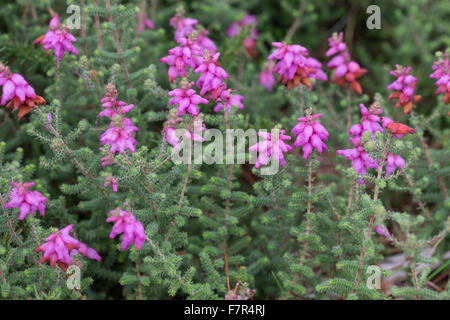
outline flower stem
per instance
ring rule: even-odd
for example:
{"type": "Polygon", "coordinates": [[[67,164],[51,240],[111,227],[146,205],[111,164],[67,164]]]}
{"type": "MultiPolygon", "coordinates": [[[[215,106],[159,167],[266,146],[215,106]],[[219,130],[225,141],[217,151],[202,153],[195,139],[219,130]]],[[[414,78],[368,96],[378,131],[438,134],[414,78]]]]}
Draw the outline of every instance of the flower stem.
{"type": "MultiPolygon", "coordinates": [[[[365,256],[367,249],[364,243],[360,257],[360,261],[356,275],[353,289],[352,293],[355,293],[357,289],[359,283],[365,256]]],[[[382,158],[379,165],[377,177],[377,182],[381,177],[384,164],[385,163],[392,134],[389,134],[388,138],[383,151],[382,158]]],[[[365,238],[365,241],[369,240],[371,235],[375,215],[373,211],[369,223],[368,231],[365,238]]],[[[379,189],[378,183],[375,187],[375,190],[373,200],[374,202],[378,199],[379,189]]]]}

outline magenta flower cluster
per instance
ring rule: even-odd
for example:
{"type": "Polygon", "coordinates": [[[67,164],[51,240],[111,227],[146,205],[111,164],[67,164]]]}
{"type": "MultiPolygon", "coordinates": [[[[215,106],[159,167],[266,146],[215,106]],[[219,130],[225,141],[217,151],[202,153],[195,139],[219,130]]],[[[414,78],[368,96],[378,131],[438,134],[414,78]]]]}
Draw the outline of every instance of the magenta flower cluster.
{"type": "MultiPolygon", "coordinates": [[[[155,29],[154,23],[150,20],[145,12],[143,13],[142,14],[142,18],[139,25],[139,32],[143,32],[147,28],[153,30],[151,29],[155,29]]],[[[138,19],[140,18],[138,13],[136,16],[137,20],[138,19]]]]}
{"type": "MultiPolygon", "coordinates": [[[[382,111],[374,102],[368,110],[363,104],[360,104],[361,115],[361,122],[357,124],[352,125],[348,133],[353,137],[348,138],[353,145],[353,148],[349,149],[337,150],[336,153],[343,156],[347,159],[352,161],[353,167],[358,174],[366,176],[368,168],[378,169],[379,165],[377,161],[371,157],[365,149],[362,141],[362,137],[365,132],[370,132],[373,141],[375,142],[375,133],[378,132],[384,133],[384,130],[380,124],[381,122],[384,128],[393,120],[386,117],[379,117],[382,111]]],[[[405,163],[404,159],[397,155],[388,154],[386,168],[386,175],[388,176],[392,174],[395,170],[404,168],[405,163]]],[[[360,177],[358,180],[359,184],[364,184],[364,180],[360,177]]],[[[398,138],[404,135],[393,135],[398,138]]]]}
{"type": "MultiPolygon", "coordinates": [[[[121,116],[134,108],[134,104],[126,105],[125,102],[117,100],[118,92],[112,84],[110,84],[106,87],[107,91],[104,98],[101,99],[102,106],[104,110],[100,112],[99,116],[111,117],[110,127],[100,136],[101,146],[109,145],[110,149],[109,152],[113,154],[118,152],[123,154],[127,149],[132,153],[134,153],[137,142],[133,136],[134,133],[139,130],[130,119],[121,116]]],[[[102,166],[110,163],[103,161],[102,166]]]]}
{"type": "Polygon", "coordinates": [[[180,45],[173,48],[168,51],[169,55],[160,59],[160,62],[165,63],[169,65],[168,76],[169,74],[169,81],[172,82],[179,76],[184,78],[186,75],[186,66],[190,66],[193,70],[200,64],[202,52],[201,49],[196,42],[188,38],[181,37],[175,39],[180,45]]]}
{"type": "Polygon", "coordinates": [[[106,188],[111,185],[113,192],[118,192],[118,184],[116,179],[113,176],[109,176],[105,179],[104,186],[106,188]]]}
{"type": "Polygon", "coordinates": [[[14,187],[10,193],[10,201],[5,205],[5,209],[12,208],[19,208],[20,213],[19,220],[23,220],[27,214],[33,214],[37,211],[39,211],[41,216],[45,216],[45,210],[46,206],[47,198],[37,191],[32,191],[28,189],[36,184],[33,182],[17,183],[19,182],[10,182],[10,185],[14,187]]]}
{"type": "Polygon", "coordinates": [[[220,112],[218,111],[223,110],[226,109],[229,113],[234,105],[235,106],[240,110],[244,109],[244,104],[243,106],[242,101],[244,98],[242,95],[232,94],[233,90],[231,89],[226,89],[221,92],[220,96],[216,99],[217,105],[212,109],[216,112],[220,112]]]}
{"type": "Polygon", "coordinates": [[[59,20],[57,13],[51,20],[49,24],[49,31],[45,35],[41,42],[43,45],[44,50],[48,51],[50,50],[54,50],[56,58],[61,61],[65,52],[69,52],[75,55],[78,55],[78,50],[73,46],[72,42],[76,42],[76,38],[69,32],[69,27],[61,26],[59,20]]]}
{"type": "Polygon", "coordinates": [[[395,70],[390,71],[390,74],[396,77],[396,80],[387,86],[387,90],[394,90],[395,92],[390,95],[388,99],[396,99],[397,101],[395,107],[397,108],[401,106],[403,109],[405,114],[412,110],[413,104],[417,102],[421,99],[422,96],[414,95],[414,90],[418,79],[410,74],[411,67],[403,67],[397,64],[395,70]]]}
{"type": "Polygon", "coordinates": [[[208,104],[210,99],[217,103],[213,111],[218,112],[223,109],[229,111],[235,105],[239,110],[244,108],[242,101],[245,97],[233,93],[233,89],[228,89],[225,81],[229,77],[227,73],[220,65],[218,61],[220,55],[211,39],[207,37],[208,31],[198,26],[198,20],[183,17],[183,12],[179,11],[170,21],[170,25],[175,28],[175,40],[182,45],[169,50],[169,55],[160,59],[161,62],[169,65],[169,81],[173,82],[178,77],[183,77],[177,88],[169,92],[170,99],[169,104],[176,106],[177,117],[169,115],[164,127],[165,137],[168,143],[176,149],[180,149],[180,142],[176,132],[178,124],[184,120],[178,117],[187,114],[194,118],[194,123],[185,128],[182,136],[198,141],[202,141],[201,132],[205,130],[204,122],[197,118],[200,113],[199,104],[208,104]],[[200,89],[199,95],[192,87],[194,82],[188,82],[187,66],[200,75],[196,82],[196,86],[200,89]]]}
{"type": "Polygon", "coordinates": [[[441,54],[438,60],[433,63],[432,69],[435,71],[429,77],[436,79],[435,85],[437,86],[435,93],[437,95],[444,93],[442,100],[445,104],[450,104],[450,53],[441,54]]]}
{"type": "Polygon", "coordinates": [[[169,96],[174,97],[169,101],[169,105],[177,104],[177,115],[181,116],[188,113],[195,117],[199,114],[198,104],[208,104],[208,100],[204,98],[197,94],[196,94],[195,90],[191,88],[194,83],[185,81],[183,82],[180,88],[173,90],[168,93],[169,96]]]}
{"type": "MultiPolygon", "coordinates": [[[[68,266],[72,263],[71,259],[75,254],[79,253],[88,258],[101,261],[101,258],[94,249],[88,247],[83,243],[71,237],[68,233],[72,230],[73,225],[68,226],[51,234],[42,245],[35,249],[35,253],[44,252],[43,256],[40,260],[41,264],[48,260],[53,268],[56,264],[66,271],[68,266]]],[[[33,214],[38,210],[43,217],[45,215],[46,203],[48,199],[39,192],[28,190],[36,184],[32,182],[19,183],[10,181],[10,185],[14,187],[9,194],[10,200],[5,205],[3,209],[18,208],[20,213],[18,219],[23,220],[29,214],[33,214]]]]}
{"type": "Polygon", "coordinates": [[[222,67],[218,65],[218,60],[220,55],[219,51],[212,56],[209,55],[209,53],[205,53],[205,54],[200,65],[195,69],[195,73],[202,73],[196,83],[197,87],[201,88],[200,94],[203,95],[211,94],[212,99],[217,99],[221,93],[226,87],[224,80],[228,79],[228,75],[222,67]]]}
{"type": "Polygon", "coordinates": [[[383,133],[384,129],[380,125],[379,123],[381,119],[379,116],[383,111],[379,108],[375,106],[376,105],[371,106],[370,110],[365,107],[364,104],[360,104],[361,118],[361,122],[357,124],[352,125],[348,133],[356,137],[361,137],[365,131],[371,132],[373,138],[376,131],[383,133]]]}
{"type": "Polygon", "coordinates": [[[323,150],[327,150],[327,147],[324,142],[328,140],[328,133],[326,129],[316,120],[322,116],[322,114],[315,114],[313,115],[307,115],[307,116],[298,118],[299,123],[291,130],[292,134],[297,137],[294,143],[293,147],[296,148],[302,145],[303,157],[306,160],[311,153],[312,153],[314,148],[321,154],[323,150]]]}
{"type": "Polygon", "coordinates": [[[276,64],[272,61],[267,61],[269,62],[266,62],[263,70],[260,74],[259,79],[260,77],[260,83],[267,91],[271,92],[275,83],[275,79],[273,74],[273,70],[276,64]]]}
{"type": "Polygon", "coordinates": [[[239,34],[247,25],[250,25],[251,27],[249,36],[243,40],[243,45],[246,50],[250,55],[255,56],[257,55],[256,48],[256,41],[258,37],[258,33],[256,28],[257,20],[256,16],[246,13],[242,19],[237,22],[232,23],[227,30],[226,33],[227,36],[232,38],[239,34]]]}
{"type": "Polygon", "coordinates": [[[291,136],[285,135],[285,130],[280,129],[282,130],[278,130],[278,134],[273,135],[269,132],[258,132],[258,135],[266,140],[257,143],[249,148],[250,151],[258,151],[258,156],[257,160],[255,164],[255,168],[258,169],[262,165],[267,165],[272,157],[277,160],[283,166],[285,166],[285,162],[283,154],[292,150],[292,146],[291,146],[284,142],[284,140],[291,140],[291,136]]]}
{"type": "Polygon", "coordinates": [[[80,254],[83,256],[100,262],[101,258],[95,250],[91,248],[89,248],[83,243],[70,236],[69,232],[73,229],[73,225],[69,225],[64,228],[53,233],[48,237],[46,238],[45,242],[36,249],[35,252],[45,252],[40,260],[41,264],[48,260],[53,268],[55,264],[62,268],[65,273],[68,267],[72,264],[72,257],[76,254],[80,254]]]}
{"type": "Polygon", "coordinates": [[[335,70],[334,76],[332,82],[337,84],[340,86],[348,85],[351,90],[359,94],[362,94],[362,88],[357,79],[366,73],[366,69],[361,68],[359,64],[351,59],[350,54],[347,49],[346,45],[343,41],[343,32],[334,35],[328,39],[330,47],[326,53],[327,57],[335,56],[328,62],[327,67],[335,70]]]}
{"type": "Polygon", "coordinates": [[[268,60],[278,60],[278,61],[273,70],[280,75],[278,81],[282,81],[283,84],[287,84],[287,88],[289,89],[300,84],[305,85],[308,89],[312,88],[311,77],[319,80],[326,81],[327,77],[321,68],[323,66],[317,60],[308,56],[308,50],[303,46],[294,44],[290,46],[280,42],[273,42],[272,45],[277,48],[273,53],[269,55],[268,60]]]}
{"type": "Polygon", "coordinates": [[[141,249],[143,244],[146,240],[145,230],[141,223],[137,221],[134,215],[128,211],[121,210],[119,207],[114,210],[110,211],[110,216],[105,220],[108,222],[114,222],[114,225],[110,234],[111,239],[115,238],[118,234],[123,234],[123,239],[121,249],[124,251],[131,245],[135,244],[137,251],[141,249]]]}
{"type": "Polygon", "coordinates": [[[16,96],[21,102],[25,102],[27,98],[35,98],[35,91],[20,74],[14,73],[10,73],[8,68],[0,64],[0,86],[2,86],[2,93],[0,105],[5,105],[9,100],[13,100],[16,96]]]}
{"type": "Polygon", "coordinates": [[[6,105],[7,108],[12,108],[14,111],[19,109],[18,115],[19,119],[31,111],[32,108],[36,105],[40,105],[45,104],[45,100],[41,97],[35,94],[35,90],[29,85],[22,75],[10,72],[9,68],[0,62],[0,85],[2,88],[2,92],[0,105],[6,105]]]}

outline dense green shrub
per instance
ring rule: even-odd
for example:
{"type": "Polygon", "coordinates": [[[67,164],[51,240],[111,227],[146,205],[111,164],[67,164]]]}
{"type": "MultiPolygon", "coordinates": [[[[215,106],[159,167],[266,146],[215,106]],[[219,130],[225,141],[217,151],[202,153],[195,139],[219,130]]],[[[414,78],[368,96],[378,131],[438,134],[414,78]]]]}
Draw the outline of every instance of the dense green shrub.
{"type": "MultiPolygon", "coordinates": [[[[5,299],[235,299],[337,299],[448,299],[450,208],[448,193],[450,141],[448,109],[442,94],[436,95],[435,79],[429,79],[434,61],[444,57],[450,42],[450,8],[445,1],[380,1],[381,29],[368,30],[366,8],[375,1],[323,1],[240,1],[72,0],[18,0],[0,4],[0,68],[7,66],[12,73],[21,74],[45,102],[18,120],[18,113],[4,106],[0,110],[0,296],[5,299]],[[160,61],[176,44],[170,20],[175,14],[199,20],[194,33],[189,36],[194,43],[205,29],[220,53],[220,65],[228,74],[227,86],[243,97],[244,110],[214,112],[215,102],[194,84],[195,91],[210,102],[199,105],[200,115],[181,114],[179,127],[190,129],[199,118],[207,129],[218,129],[226,138],[229,129],[286,129],[286,135],[297,123],[296,119],[312,112],[324,114],[320,122],[329,132],[326,151],[314,151],[305,161],[301,147],[285,154],[286,164],[274,175],[263,175],[246,157],[246,164],[227,164],[225,151],[222,164],[191,163],[175,164],[170,157],[174,147],[167,138],[167,128],[175,125],[177,115],[168,92],[187,84],[180,76],[170,83],[167,64],[160,61]],[[361,122],[360,103],[382,109],[383,115],[416,131],[396,140],[389,130],[360,136],[369,155],[384,169],[389,153],[401,156],[407,164],[390,176],[371,168],[365,177],[354,170],[350,162],[335,151],[350,148],[349,125],[361,122]],[[282,41],[307,47],[310,55],[321,62],[329,81],[314,80],[311,91],[301,84],[289,90],[278,82],[269,93],[261,84],[259,77],[274,49],[270,43],[282,41]],[[135,149],[108,158],[108,143],[101,149],[100,136],[121,117],[99,117],[104,95],[117,89],[119,99],[136,106],[126,115],[137,128],[135,149]],[[44,253],[35,251],[53,233],[73,223],[71,235],[101,255],[101,262],[86,258],[80,248],[70,261],[81,270],[79,289],[66,284],[74,269],[39,262],[44,253]],[[342,31],[351,57],[368,71],[360,79],[363,95],[331,82],[335,71],[326,67],[329,36],[342,31]],[[61,23],[72,15],[66,11],[70,4],[81,8],[81,30],[68,30],[77,40],[73,43],[80,54],[65,53],[60,62],[52,49],[47,53],[37,39],[49,30],[48,23],[56,13],[61,23]],[[408,114],[394,107],[396,100],[389,100],[388,84],[395,80],[389,73],[396,64],[413,67],[411,72],[418,80],[414,93],[422,97],[408,114]],[[145,242],[140,250],[134,245],[122,251],[122,235],[110,239],[112,224],[105,221],[116,207],[130,213],[145,227],[145,242]],[[34,182],[32,189],[47,198],[44,217],[37,213],[18,220],[20,210],[7,205],[13,195],[11,182],[34,182]],[[401,267],[408,276],[390,286],[386,280],[378,290],[367,285],[372,268],[397,253],[405,255],[401,267]],[[235,37],[225,35],[229,25],[246,17],[247,12],[257,17],[255,44],[245,47],[243,41],[252,38],[252,25],[242,26],[235,37]],[[144,11],[156,28],[138,29],[145,20],[144,11]],[[392,238],[374,231],[379,225],[389,228],[392,238]],[[114,159],[110,165],[102,166],[105,158],[114,159]],[[112,192],[115,181],[119,192],[112,192]]],[[[201,74],[188,67],[187,80],[196,82],[201,74]]],[[[380,270],[385,280],[392,270],[380,270]]]]}

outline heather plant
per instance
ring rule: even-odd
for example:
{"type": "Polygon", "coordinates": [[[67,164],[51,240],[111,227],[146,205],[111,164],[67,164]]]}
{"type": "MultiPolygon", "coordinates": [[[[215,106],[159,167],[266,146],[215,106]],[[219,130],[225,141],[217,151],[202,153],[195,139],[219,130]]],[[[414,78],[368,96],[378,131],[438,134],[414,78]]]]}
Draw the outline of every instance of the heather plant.
{"type": "Polygon", "coordinates": [[[383,15],[382,30],[368,30],[365,25],[367,0],[341,5],[335,1],[214,1],[182,2],[146,0],[101,0],[35,1],[21,0],[2,5],[0,12],[0,205],[0,294],[3,299],[377,299],[449,299],[450,212],[449,183],[449,133],[450,50],[446,1],[397,1],[380,4],[383,15]],[[69,4],[80,7],[79,16],[68,13],[69,4]]]}

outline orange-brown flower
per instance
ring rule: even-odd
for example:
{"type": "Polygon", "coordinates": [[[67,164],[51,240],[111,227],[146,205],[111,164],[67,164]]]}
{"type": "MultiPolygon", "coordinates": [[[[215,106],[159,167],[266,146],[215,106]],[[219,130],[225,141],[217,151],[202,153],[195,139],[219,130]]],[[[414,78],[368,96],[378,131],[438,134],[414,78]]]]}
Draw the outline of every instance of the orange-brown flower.
{"type": "Polygon", "coordinates": [[[36,105],[43,105],[47,102],[41,96],[35,95],[36,96],[30,98],[26,98],[24,102],[20,101],[19,97],[15,96],[6,106],[8,108],[12,108],[14,112],[15,111],[19,109],[18,118],[20,119],[31,111],[32,108],[36,105]]]}
{"type": "Polygon", "coordinates": [[[406,125],[405,125],[401,123],[391,122],[387,125],[387,129],[392,133],[397,135],[398,134],[404,135],[407,134],[411,134],[416,132],[415,129],[411,128],[406,125]]]}

